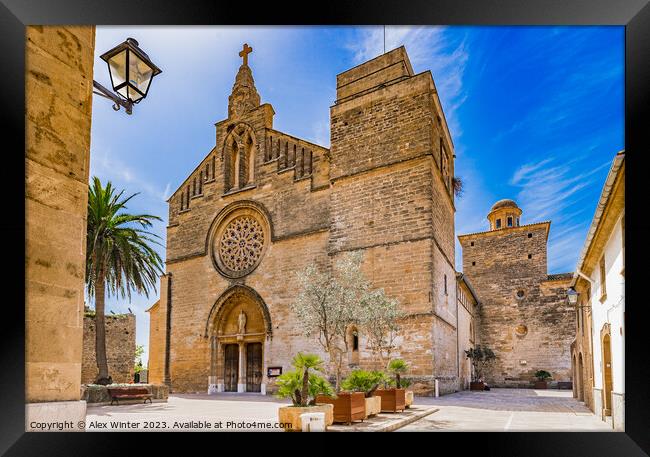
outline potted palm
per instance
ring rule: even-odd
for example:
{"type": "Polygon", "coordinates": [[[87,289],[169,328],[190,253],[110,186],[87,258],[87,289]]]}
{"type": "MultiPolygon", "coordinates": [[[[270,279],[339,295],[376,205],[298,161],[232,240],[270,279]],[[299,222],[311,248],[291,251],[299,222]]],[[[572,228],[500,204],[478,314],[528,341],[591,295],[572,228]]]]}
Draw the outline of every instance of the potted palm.
{"type": "Polygon", "coordinates": [[[496,358],[495,353],[489,348],[478,345],[474,348],[465,351],[467,358],[471,359],[473,369],[472,372],[472,381],[470,384],[470,390],[477,390],[481,391],[486,390],[486,385],[483,377],[484,371],[496,358]]]}
{"type": "Polygon", "coordinates": [[[355,370],[341,383],[344,390],[356,392],[363,392],[365,399],[365,418],[378,414],[381,410],[381,397],[374,394],[384,380],[385,376],[382,372],[378,371],[355,370]]]}
{"type": "Polygon", "coordinates": [[[384,381],[384,389],[377,389],[376,394],[381,397],[381,412],[393,412],[402,411],[406,408],[405,390],[402,386],[401,375],[405,373],[408,369],[408,366],[404,360],[400,359],[394,359],[388,363],[388,371],[393,374],[394,379],[384,381]]]}
{"type": "Polygon", "coordinates": [[[535,390],[536,389],[547,389],[548,387],[547,380],[551,379],[552,377],[551,373],[545,370],[539,370],[535,373],[535,378],[536,376],[537,380],[534,385],[535,390]]]}
{"type": "Polygon", "coordinates": [[[302,431],[301,414],[315,412],[325,412],[325,426],[333,425],[333,406],[329,404],[317,404],[316,399],[320,394],[331,395],[335,392],[330,383],[317,373],[323,371],[323,361],[317,355],[299,353],[291,360],[294,370],[286,372],[277,378],[276,384],[278,388],[276,395],[279,398],[288,398],[292,400],[292,405],[278,408],[279,423],[288,431],[302,431]]]}

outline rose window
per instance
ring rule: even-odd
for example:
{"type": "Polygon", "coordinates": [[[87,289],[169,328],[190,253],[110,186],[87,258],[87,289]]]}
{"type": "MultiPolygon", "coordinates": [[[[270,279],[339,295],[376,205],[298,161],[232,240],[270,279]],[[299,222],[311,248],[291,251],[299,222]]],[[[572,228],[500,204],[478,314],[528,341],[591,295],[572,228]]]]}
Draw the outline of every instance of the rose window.
{"type": "Polygon", "coordinates": [[[223,231],[219,245],[219,257],[224,266],[234,272],[240,272],[245,271],[253,267],[261,257],[262,251],[264,244],[264,233],[261,225],[255,218],[248,216],[241,216],[232,220],[223,231]]]}

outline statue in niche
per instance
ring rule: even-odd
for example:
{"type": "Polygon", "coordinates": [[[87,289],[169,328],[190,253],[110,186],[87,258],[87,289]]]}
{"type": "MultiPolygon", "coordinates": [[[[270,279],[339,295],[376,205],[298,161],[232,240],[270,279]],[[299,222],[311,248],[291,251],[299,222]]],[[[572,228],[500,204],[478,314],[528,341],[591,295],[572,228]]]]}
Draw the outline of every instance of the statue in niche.
{"type": "Polygon", "coordinates": [[[243,310],[241,310],[238,319],[238,333],[241,334],[245,334],[245,328],[247,320],[246,314],[245,314],[243,310]]]}

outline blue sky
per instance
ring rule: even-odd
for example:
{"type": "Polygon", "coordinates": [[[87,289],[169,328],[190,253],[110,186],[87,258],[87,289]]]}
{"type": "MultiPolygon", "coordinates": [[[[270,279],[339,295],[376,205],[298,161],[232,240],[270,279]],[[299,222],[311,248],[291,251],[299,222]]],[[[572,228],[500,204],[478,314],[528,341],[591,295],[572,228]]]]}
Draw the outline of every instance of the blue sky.
{"type": "MultiPolygon", "coordinates": [[[[456,175],[464,179],[464,193],[457,201],[456,234],[486,230],[489,207],[500,198],[514,198],[523,210],[522,224],[552,220],[549,242],[549,273],[572,272],[595,210],[595,206],[614,154],[624,148],[624,28],[620,27],[386,27],[386,51],[404,44],[416,73],[431,69],[456,148],[456,175]]],[[[164,219],[153,228],[164,241],[167,218],[167,199],[215,144],[214,123],[227,117],[227,101],[241,60],[237,55],[244,41],[254,48],[248,60],[262,101],[271,103],[275,109],[274,128],[329,147],[329,108],[335,100],[335,74],[383,53],[383,27],[96,27],[95,80],[110,88],[109,71],[99,55],[131,36],[163,71],[153,82],[148,97],[135,107],[133,115],[113,111],[108,100],[94,96],[91,142],[91,174],[139,196],[130,201],[129,211],[156,214],[164,219]]],[[[107,309],[120,313],[130,307],[136,314],[138,344],[148,345],[149,316],[144,311],[158,299],[158,289],[148,297],[133,296],[131,303],[114,297],[107,299],[107,309]]],[[[457,242],[456,265],[461,271],[461,250],[457,242]]],[[[164,247],[158,250],[164,259],[164,247]]]]}

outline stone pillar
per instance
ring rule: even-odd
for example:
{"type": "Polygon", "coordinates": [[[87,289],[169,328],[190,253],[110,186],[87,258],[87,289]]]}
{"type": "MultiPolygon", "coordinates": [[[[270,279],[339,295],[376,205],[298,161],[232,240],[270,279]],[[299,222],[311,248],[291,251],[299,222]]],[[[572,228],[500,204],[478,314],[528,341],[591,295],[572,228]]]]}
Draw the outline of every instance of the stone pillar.
{"type": "Polygon", "coordinates": [[[70,431],[78,430],[76,424],[85,420],[86,404],[81,399],[81,379],[87,206],[90,152],[90,141],[95,33],[95,26],[27,26],[26,31],[26,158],[25,219],[26,261],[26,340],[25,392],[26,396],[26,430],[32,421],[49,422],[71,422],[74,426],[70,431]]]}
{"type": "Polygon", "coordinates": [[[245,375],[245,343],[241,342],[239,344],[239,358],[238,377],[237,392],[241,393],[246,391],[245,375]]]}
{"type": "Polygon", "coordinates": [[[208,378],[208,394],[212,395],[217,392],[217,378],[216,374],[217,358],[217,344],[216,337],[212,336],[210,339],[210,374],[208,378]]]}

